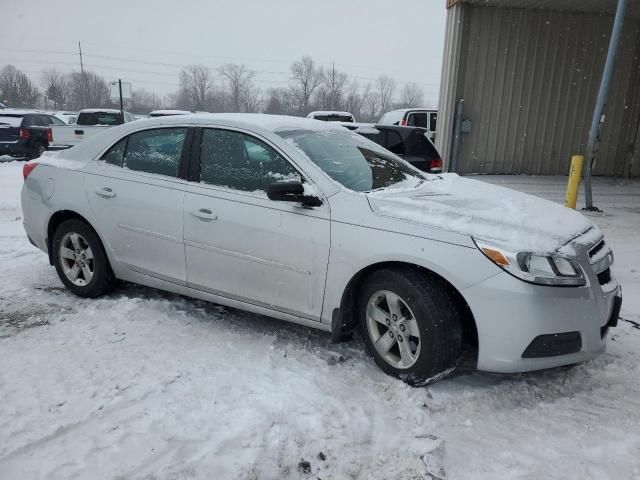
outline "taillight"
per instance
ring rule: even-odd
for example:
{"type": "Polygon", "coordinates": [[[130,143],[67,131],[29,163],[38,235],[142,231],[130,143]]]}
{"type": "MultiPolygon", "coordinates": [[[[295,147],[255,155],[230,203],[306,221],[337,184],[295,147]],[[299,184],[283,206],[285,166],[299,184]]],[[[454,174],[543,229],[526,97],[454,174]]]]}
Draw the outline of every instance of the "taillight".
{"type": "Polygon", "coordinates": [[[20,128],[19,133],[19,139],[24,140],[28,139],[30,136],[30,131],[24,128],[20,128]]]}
{"type": "Polygon", "coordinates": [[[30,162],[23,165],[23,177],[25,181],[29,175],[38,165],[39,164],[34,162],[30,162]]]}
{"type": "Polygon", "coordinates": [[[443,163],[441,159],[440,158],[436,158],[431,161],[430,167],[430,171],[433,172],[440,172],[442,171],[443,163]]]}
{"type": "Polygon", "coordinates": [[[48,143],[52,143],[53,141],[52,130],[53,129],[49,128],[47,130],[47,139],[48,143]]]}

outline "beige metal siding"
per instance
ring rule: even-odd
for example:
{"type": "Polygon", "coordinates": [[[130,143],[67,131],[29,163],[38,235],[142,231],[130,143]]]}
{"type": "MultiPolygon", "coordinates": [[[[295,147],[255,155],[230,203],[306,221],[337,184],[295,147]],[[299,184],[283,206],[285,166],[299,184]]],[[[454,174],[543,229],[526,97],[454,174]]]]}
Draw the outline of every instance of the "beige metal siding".
{"type": "MultiPolygon", "coordinates": [[[[465,5],[464,25],[457,98],[465,98],[465,118],[472,120],[472,133],[463,135],[460,163],[462,173],[506,173],[555,174],[567,173],[570,154],[584,153],[593,108],[601,76],[613,17],[601,15],[506,8],[481,7],[465,5]]],[[[622,40],[616,61],[598,162],[594,174],[622,174],[629,143],[630,127],[638,113],[635,107],[638,61],[635,56],[638,37],[638,22],[628,20],[625,25],[622,40]]]]}
{"type": "Polygon", "coordinates": [[[443,159],[448,159],[451,146],[451,134],[453,127],[454,110],[458,92],[460,62],[464,13],[465,7],[460,4],[451,8],[447,11],[445,43],[444,47],[439,99],[436,146],[443,159]]]}

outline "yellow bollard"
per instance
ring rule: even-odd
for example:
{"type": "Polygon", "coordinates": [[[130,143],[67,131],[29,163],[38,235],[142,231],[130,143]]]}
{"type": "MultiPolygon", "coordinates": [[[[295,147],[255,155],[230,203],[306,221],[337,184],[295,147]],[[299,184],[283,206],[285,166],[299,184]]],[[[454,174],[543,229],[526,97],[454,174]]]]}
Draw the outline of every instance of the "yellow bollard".
{"type": "Polygon", "coordinates": [[[574,209],[576,206],[579,188],[584,162],[584,156],[580,155],[574,155],[572,158],[565,199],[565,206],[574,209]]]}

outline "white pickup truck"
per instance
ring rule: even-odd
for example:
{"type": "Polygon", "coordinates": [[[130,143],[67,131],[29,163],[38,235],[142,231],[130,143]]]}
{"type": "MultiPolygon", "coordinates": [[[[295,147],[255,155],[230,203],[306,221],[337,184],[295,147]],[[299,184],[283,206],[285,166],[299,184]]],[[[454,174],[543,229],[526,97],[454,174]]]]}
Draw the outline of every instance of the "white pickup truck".
{"type": "Polygon", "coordinates": [[[59,150],[69,148],[98,133],[107,128],[129,122],[134,121],[136,117],[128,112],[121,113],[118,109],[84,109],[79,112],[75,124],[71,125],[52,125],[52,140],[49,144],[48,150],[59,150]]]}

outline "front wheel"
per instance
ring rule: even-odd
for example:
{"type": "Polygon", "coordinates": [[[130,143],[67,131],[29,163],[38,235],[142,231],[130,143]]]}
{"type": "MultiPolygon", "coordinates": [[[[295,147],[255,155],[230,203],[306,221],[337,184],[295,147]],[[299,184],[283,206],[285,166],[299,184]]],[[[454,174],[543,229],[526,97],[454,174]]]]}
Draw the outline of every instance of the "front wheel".
{"type": "Polygon", "coordinates": [[[374,272],[365,282],[360,292],[359,312],[361,330],[368,350],[380,368],[388,374],[397,377],[414,386],[419,386],[434,382],[455,370],[461,352],[462,332],[459,311],[448,286],[439,278],[414,269],[387,269],[374,272]]]}
{"type": "Polygon", "coordinates": [[[115,284],[115,278],[100,239],[93,229],[83,221],[76,219],[71,219],[63,222],[56,230],[52,242],[54,264],[59,277],[67,289],[82,297],[97,297],[111,290],[115,284]]]}

